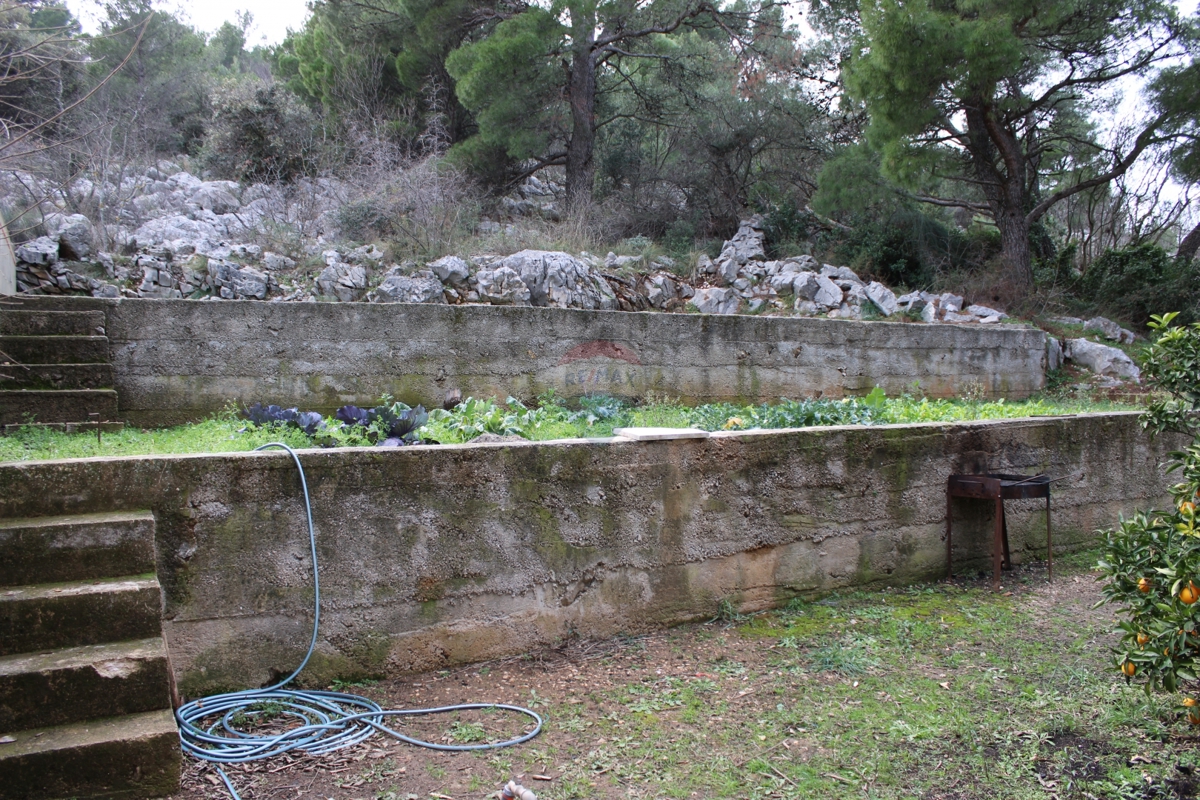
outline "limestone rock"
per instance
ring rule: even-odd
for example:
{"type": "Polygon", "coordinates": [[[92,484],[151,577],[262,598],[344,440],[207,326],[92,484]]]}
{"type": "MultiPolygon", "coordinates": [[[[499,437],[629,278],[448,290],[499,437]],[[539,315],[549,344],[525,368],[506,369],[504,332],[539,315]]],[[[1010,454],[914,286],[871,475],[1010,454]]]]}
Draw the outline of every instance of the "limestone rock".
{"type": "Polygon", "coordinates": [[[446,303],[445,290],[443,285],[433,274],[424,273],[411,276],[400,274],[389,275],[376,289],[370,297],[372,302],[381,303],[446,303]]]}
{"type": "Polygon", "coordinates": [[[820,274],[835,281],[844,281],[861,286],[865,283],[851,270],[848,267],[840,266],[827,265],[821,267],[820,274]]]}
{"type": "Polygon", "coordinates": [[[979,318],[972,314],[966,313],[961,313],[951,310],[947,310],[944,314],[943,321],[947,323],[971,323],[978,322],[979,318]]]}
{"type": "Polygon", "coordinates": [[[755,215],[750,218],[740,222],[738,230],[730,240],[726,241],[722,249],[723,256],[727,253],[741,266],[752,260],[765,261],[763,218],[759,215],[755,215]]]}
{"type": "Polygon", "coordinates": [[[713,287],[696,290],[691,302],[700,313],[711,314],[736,314],[741,304],[742,298],[734,289],[713,287]]]}
{"type": "Polygon", "coordinates": [[[432,262],[427,265],[440,282],[445,284],[465,286],[470,276],[470,264],[457,256],[450,255],[432,262]]]}
{"type": "Polygon", "coordinates": [[[495,305],[530,305],[531,293],[518,272],[510,267],[502,264],[492,268],[480,269],[475,276],[474,286],[480,300],[495,305]]]}
{"type": "Polygon", "coordinates": [[[295,261],[291,258],[268,251],[262,254],[262,262],[264,267],[269,270],[276,271],[290,270],[295,267],[295,261]]]}
{"type": "Polygon", "coordinates": [[[646,297],[652,307],[660,309],[664,309],[679,297],[679,289],[678,285],[672,276],[662,273],[658,273],[648,276],[644,284],[646,297]]]}
{"type": "Polygon", "coordinates": [[[612,309],[617,307],[616,296],[606,280],[582,260],[564,252],[555,251],[524,250],[501,259],[495,267],[512,270],[519,277],[529,294],[528,303],[537,306],[551,305],[564,308],[612,309]]]}
{"type": "Polygon", "coordinates": [[[1062,343],[1056,338],[1052,336],[1048,336],[1046,342],[1047,364],[1047,370],[1055,370],[1061,368],[1064,360],[1064,355],[1062,343]]]}
{"type": "Polygon", "coordinates": [[[792,291],[795,295],[798,303],[801,300],[812,301],[820,290],[821,286],[817,279],[817,274],[811,271],[802,271],[793,276],[792,285],[792,291]]]}
{"type": "Polygon", "coordinates": [[[944,293],[938,299],[939,308],[944,312],[960,312],[963,307],[963,297],[949,293],[944,293]]]}
{"type": "Polygon", "coordinates": [[[270,279],[267,273],[249,266],[244,266],[234,271],[233,282],[233,290],[237,299],[250,298],[265,300],[269,290],[270,279]]]}
{"type": "Polygon", "coordinates": [[[810,300],[799,297],[797,297],[794,304],[794,311],[801,316],[813,316],[819,313],[821,309],[817,304],[810,300]]]}
{"type": "Polygon", "coordinates": [[[1133,343],[1135,336],[1132,332],[1122,328],[1115,322],[1103,317],[1096,317],[1085,321],[1083,329],[1085,333],[1098,333],[1108,340],[1124,343],[1133,343]]]}
{"type": "Polygon", "coordinates": [[[188,201],[198,206],[203,210],[210,211],[217,215],[222,215],[234,212],[241,208],[241,204],[227,186],[215,182],[204,184],[194,192],[188,201]]]}
{"type": "Polygon", "coordinates": [[[45,218],[44,223],[51,237],[57,239],[59,256],[64,259],[77,261],[87,259],[92,251],[93,226],[86,216],[79,214],[68,215],[52,214],[45,218]]]}
{"type": "Polygon", "coordinates": [[[1067,340],[1065,350],[1066,358],[1095,373],[1140,382],[1140,371],[1130,357],[1117,348],[1080,338],[1067,340]]]}
{"type": "Polygon", "coordinates": [[[922,292],[912,292],[897,298],[897,305],[898,309],[908,311],[920,311],[928,305],[928,301],[922,292]]]}
{"type": "Polygon", "coordinates": [[[36,265],[51,265],[57,263],[59,252],[58,242],[49,237],[39,237],[39,238],[21,245],[16,250],[16,257],[21,261],[36,265]]]}
{"type": "Polygon", "coordinates": [[[818,287],[811,299],[819,306],[830,308],[836,308],[840,306],[844,296],[842,291],[829,277],[822,275],[814,275],[818,287]]]}
{"type": "Polygon", "coordinates": [[[1008,319],[1008,314],[982,305],[973,304],[966,307],[966,313],[972,314],[981,318],[986,318],[995,317],[999,320],[1008,319]]]}
{"type": "Polygon", "coordinates": [[[896,295],[889,288],[878,282],[872,281],[863,290],[866,296],[884,316],[890,316],[897,311],[898,305],[896,295]]]}
{"type": "Polygon", "coordinates": [[[366,268],[338,261],[336,251],[327,251],[323,254],[328,265],[320,274],[316,281],[318,293],[325,296],[332,296],[343,302],[351,302],[360,298],[366,290],[368,283],[366,268]]]}

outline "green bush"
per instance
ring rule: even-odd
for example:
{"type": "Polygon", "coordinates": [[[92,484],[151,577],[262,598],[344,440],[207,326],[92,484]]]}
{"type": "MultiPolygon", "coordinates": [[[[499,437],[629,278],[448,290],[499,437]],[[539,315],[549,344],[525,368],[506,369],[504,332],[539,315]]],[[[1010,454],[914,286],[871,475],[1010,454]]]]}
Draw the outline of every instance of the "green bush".
{"type": "Polygon", "coordinates": [[[1165,298],[1173,298],[1172,302],[1185,309],[1185,322],[1196,318],[1193,308],[1197,292],[1193,287],[1197,276],[1194,269],[1177,265],[1161,247],[1149,242],[1122,249],[1108,250],[1088,266],[1079,281],[1078,290],[1081,299],[1118,312],[1130,322],[1138,325],[1145,324],[1151,317],[1151,309],[1162,306],[1165,298]]]}
{"type": "MultiPolygon", "coordinates": [[[[1115,663],[1128,679],[1143,682],[1147,692],[1154,690],[1176,691],[1197,680],[1197,668],[1200,664],[1200,635],[1196,632],[1200,616],[1200,533],[1195,505],[1200,498],[1200,444],[1196,414],[1200,407],[1196,367],[1200,359],[1200,324],[1171,327],[1176,314],[1152,317],[1149,326],[1160,334],[1148,350],[1143,373],[1151,385],[1168,396],[1152,404],[1143,416],[1143,426],[1154,435],[1168,430],[1191,434],[1194,440],[1185,450],[1172,452],[1167,471],[1180,473],[1182,480],[1170,488],[1174,507],[1169,511],[1141,511],[1106,533],[1105,553],[1098,566],[1104,577],[1103,602],[1117,604],[1124,619],[1119,625],[1123,638],[1115,651],[1115,663]]],[[[1190,705],[1189,720],[1200,725],[1200,706],[1190,705]]]]}
{"type": "Polygon", "coordinates": [[[319,172],[328,155],[319,119],[289,91],[280,85],[269,86],[245,81],[233,81],[213,95],[214,114],[204,148],[204,157],[208,166],[220,177],[243,182],[286,182],[319,172]]]}

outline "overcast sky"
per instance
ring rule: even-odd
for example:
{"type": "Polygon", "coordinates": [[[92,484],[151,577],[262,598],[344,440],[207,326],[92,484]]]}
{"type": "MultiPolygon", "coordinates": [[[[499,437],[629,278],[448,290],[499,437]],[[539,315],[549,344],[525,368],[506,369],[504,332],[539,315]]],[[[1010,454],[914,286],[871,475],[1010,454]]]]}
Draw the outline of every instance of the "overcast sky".
{"type": "MultiPolygon", "coordinates": [[[[193,2],[178,2],[172,0],[156,2],[156,6],[173,12],[199,30],[211,34],[226,21],[234,21],[238,11],[248,11],[252,14],[254,23],[248,37],[248,46],[259,44],[276,44],[284,39],[289,28],[299,30],[308,14],[306,0],[197,0],[193,2]]],[[[93,31],[102,4],[94,0],[67,0],[67,5],[83,23],[86,30],[93,31]]]]}

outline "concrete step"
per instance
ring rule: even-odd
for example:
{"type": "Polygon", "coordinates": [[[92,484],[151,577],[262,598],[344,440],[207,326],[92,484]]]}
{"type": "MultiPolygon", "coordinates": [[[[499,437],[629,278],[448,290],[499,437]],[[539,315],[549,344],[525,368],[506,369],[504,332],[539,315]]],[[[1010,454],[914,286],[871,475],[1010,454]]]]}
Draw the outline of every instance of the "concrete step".
{"type": "Polygon", "coordinates": [[[23,364],[55,364],[108,363],[110,359],[108,337],[99,335],[71,336],[26,335],[20,336],[0,335],[0,351],[4,352],[1,358],[23,364]]]}
{"type": "Polygon", "coordinates": [[[118,412],[116,391],[108,389],[29,390],[19,389],[15,390],[0,390],[0,425],[27,422],[87,422],[91,413],[98,413],[102,421],[114,418],[118,412]]]}
{"type": "Polygon", "coordinates": [[[112,364],[87,363],[83,364],[46,364],[0,365],[0,389],[88,389],[111,388],[115,381],[115,372],[112,364]]]}
{"type": "Polygon", "coordinates": [[[101,311],[67,311],[11,310],[0,310],[0,336],[104,336],[105,314],[101,311]]]}
{"type": "Polygon", "coordinates": [[[161,588],[153,575],[101,580],[0,588],[0,656],[47,651],[62,648],[157,637],[161,634],[161,588]]]}
{"type": "Polygon", "coordinates": [[[43,654],[25,654],[0,658],[0,732],[9,732],[152,711],[170,708],[170,679],[164,641],[160,638],[63,649],[43,654]]]}
{"type": "Polygon", "coordinates": [[[139,575],[153,572],[155,568],[153,514],[147,511],[130,511],[22,519],[0,520],[0,586],[17,586],[102,579],[110,576],[139,575]]]}
{"type": "Polygon", "coordinates": [[[172,711],[163,710],[111,719],[9,733],[15,741],[0,745],[0,795],[7,800],[49,800],[53,798],[103,798],[110,800],[163,796],[178,790],[181,759],[179,739],[172,711]]]}
{"type": "Polygon", "coordinates": [[[115,299],[95,298],[78,295],[27,295],[21,294],[11,298],[8,302],[19,303],[22,310],[56,311],[104,310],[113,306],[120,301],[115,299]]]}

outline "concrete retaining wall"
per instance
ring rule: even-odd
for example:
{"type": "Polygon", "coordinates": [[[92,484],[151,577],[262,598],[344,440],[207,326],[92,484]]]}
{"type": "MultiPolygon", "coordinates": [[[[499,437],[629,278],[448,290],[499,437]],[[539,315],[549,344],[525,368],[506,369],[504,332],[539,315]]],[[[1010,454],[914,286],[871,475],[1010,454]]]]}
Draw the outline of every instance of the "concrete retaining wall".
{"type": "MultiPolygon", "coordinates": [[[[1167,502],[1159,462],[1178,440],[1148,441],[1132,413],[1027,420],[726,434],[703,440],[636,443],[627,440],[315,451],[302,454],[313,496],[324,600],[319,653],[304,677],[318,685],[338,676],[399,672],[517,653],[566,635],[610,636],[712,615],[723,597],[747,610],[764,608],[798,594],[939,578],[944,574],[944,482],[952,471],[1047,472],[1054,476],[1053,525],[1060,549],[1095,545],[1094,531],[1137,507],[1167,502]]],[[[165,588],[165,626],[176,676],[184,693],[259,685],[294,668],[307,643],[312,598],[303,511],[295,467],[284,453],[98,459],[0,464],[0,518],[125,509],[152,509],[156,520],[158,574],[165,588]]],[[[989,551],[990,503],[955,501],[957,559],[982,569],[989,551]]],[[[1044,557],[1044,510],[1040,501],[1009,503],[1009,523],[1015,559],[1044,557]]]]}
{"type": "Polygon", "coordinates": [[[1013,326],[935,325],[769,317],[575,311],[554,308],[316,303],[210,302],[129,299],[108,301],[80,298],[31,298],[29,303],[62,307],[97,307],[106,310],[121,417],[139,425],[159,425],[199,418],[230,405],[269,402],[329,412],[344,404],[373,405],[385,392],[411,404],[440,405],[447,389],[460,389],[464,395],[531,398],[550,388],[566,398],[599,392],[638,400],[652,393],[695,403],[864,394],[878,384],[892,395],[914,390],[936,398],[972,392],[991,397],[1023,398],[1045,387],[1045,334],[1036,329],[1013,326]]]}

